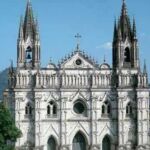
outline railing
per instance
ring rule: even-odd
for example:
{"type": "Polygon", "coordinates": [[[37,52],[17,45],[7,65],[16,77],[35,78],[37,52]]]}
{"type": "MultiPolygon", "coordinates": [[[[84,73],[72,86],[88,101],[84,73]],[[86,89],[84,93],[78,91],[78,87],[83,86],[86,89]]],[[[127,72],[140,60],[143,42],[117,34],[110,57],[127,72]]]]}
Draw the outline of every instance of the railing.
{"type": "MultiPolygon", "coordinates": [[[[94,74],[90,75],[84,74],[77,75],[57,74],[38,74],[34,75],[28,74],[17,74],[16,77],[16,87],[25,88],[35,87],[38,88],[61,88],[59,87],[66,88],[90,88],[88,87],[97,88],[108,88],[112,86],[112,75],[110,74],[94,74]]],[[[127,75],[121,74],[119,75],[118,76],[118,86],[121,87],[125,87],[134,86],[134,85],[138,87],[147,87],[148,85],[148,79],[146,75],[142,74],[136,75],[137,76],[131,75],[127,75]]]]}

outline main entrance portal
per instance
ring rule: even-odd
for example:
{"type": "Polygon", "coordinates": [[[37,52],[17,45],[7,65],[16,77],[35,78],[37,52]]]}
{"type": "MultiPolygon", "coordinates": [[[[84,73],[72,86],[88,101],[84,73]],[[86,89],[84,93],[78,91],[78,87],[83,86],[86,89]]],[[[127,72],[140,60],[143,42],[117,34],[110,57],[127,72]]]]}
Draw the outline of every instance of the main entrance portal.
{"type": "Polygon", "coordinates": [[[79,133],[76,134],[73,140],[72,150],[86,150],[86,141],[83,135],[79,132],[79,133]]]}
{"type": "Polygon", "coordinates": [[[111,150],[111,142],[109,137],[107,136],[105,136],[102,142],[102,150],[111,150]]]}
{"type": "Polygon", "coordinates": [[[54,138],[52,137],[50,137],[47,144],[47,150],[56,150],[56,142],[54,138]]]}

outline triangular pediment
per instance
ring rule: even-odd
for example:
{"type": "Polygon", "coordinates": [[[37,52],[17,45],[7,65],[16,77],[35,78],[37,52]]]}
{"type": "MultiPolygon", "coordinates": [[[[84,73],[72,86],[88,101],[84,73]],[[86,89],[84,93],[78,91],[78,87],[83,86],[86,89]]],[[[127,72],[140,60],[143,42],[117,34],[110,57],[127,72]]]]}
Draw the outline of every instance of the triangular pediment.
{"type": "Polygon", "coordinates": [[[64,59],[60,66],[60,67],[66,69],[64,68],[81,69],[85,69],[83,68],[88,69],[93,69],[98,67],[98,65],[95,60],[91,59],[88,55],[83,52],[79,51],[76,51],[72,53],[72,55],[67,58],[64,59]]]}

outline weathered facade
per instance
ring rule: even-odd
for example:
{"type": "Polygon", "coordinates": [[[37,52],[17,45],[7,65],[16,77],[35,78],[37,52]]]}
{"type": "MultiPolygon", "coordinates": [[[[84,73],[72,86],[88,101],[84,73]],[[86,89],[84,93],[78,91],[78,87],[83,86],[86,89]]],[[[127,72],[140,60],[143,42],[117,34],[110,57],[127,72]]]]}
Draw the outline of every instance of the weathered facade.
{"type": "Polygon", "coordinates": [[[38,25],[34,18],[30,1],[28,2],[26,10],[25,19],[21,20],[18,38],[17,53],[17,68],[10,67],[9,76],[9,87],[4,94],[6,103],[8,104],[15,118],[16,124],[21,130],[24,135],[16,141],[16,149],[23,149],[60,150],[150,150],[150,118],[149,99],[150,90],[148,84],[148,77],[146,69],[146,65],[144,65],[144,70],[140,70],[138,42],[136,34],[136,27],[134,19],[132,26],[126,10],[126,5],[123,0],[121,15],[117,23],[115,20],[113,43],[113,61],[112,68],[105,62],[100,65],[93,60],[84,52],[80,48],[78,43],[74,51],[70,55],[57,65],[50,62],[46,68],[40,67],[40,42],[38,25]]]}

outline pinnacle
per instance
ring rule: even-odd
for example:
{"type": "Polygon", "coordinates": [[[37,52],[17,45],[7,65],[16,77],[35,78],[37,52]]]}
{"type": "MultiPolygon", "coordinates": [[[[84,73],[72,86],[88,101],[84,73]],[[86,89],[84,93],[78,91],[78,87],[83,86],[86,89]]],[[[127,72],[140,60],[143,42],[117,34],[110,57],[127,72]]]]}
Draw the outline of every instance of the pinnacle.
{"type": "Polygon", "coordinates": [[[127,10],[125,0],[123,0],[122,9],[122,16],[123,16],[127,15],[127,10]]]}

